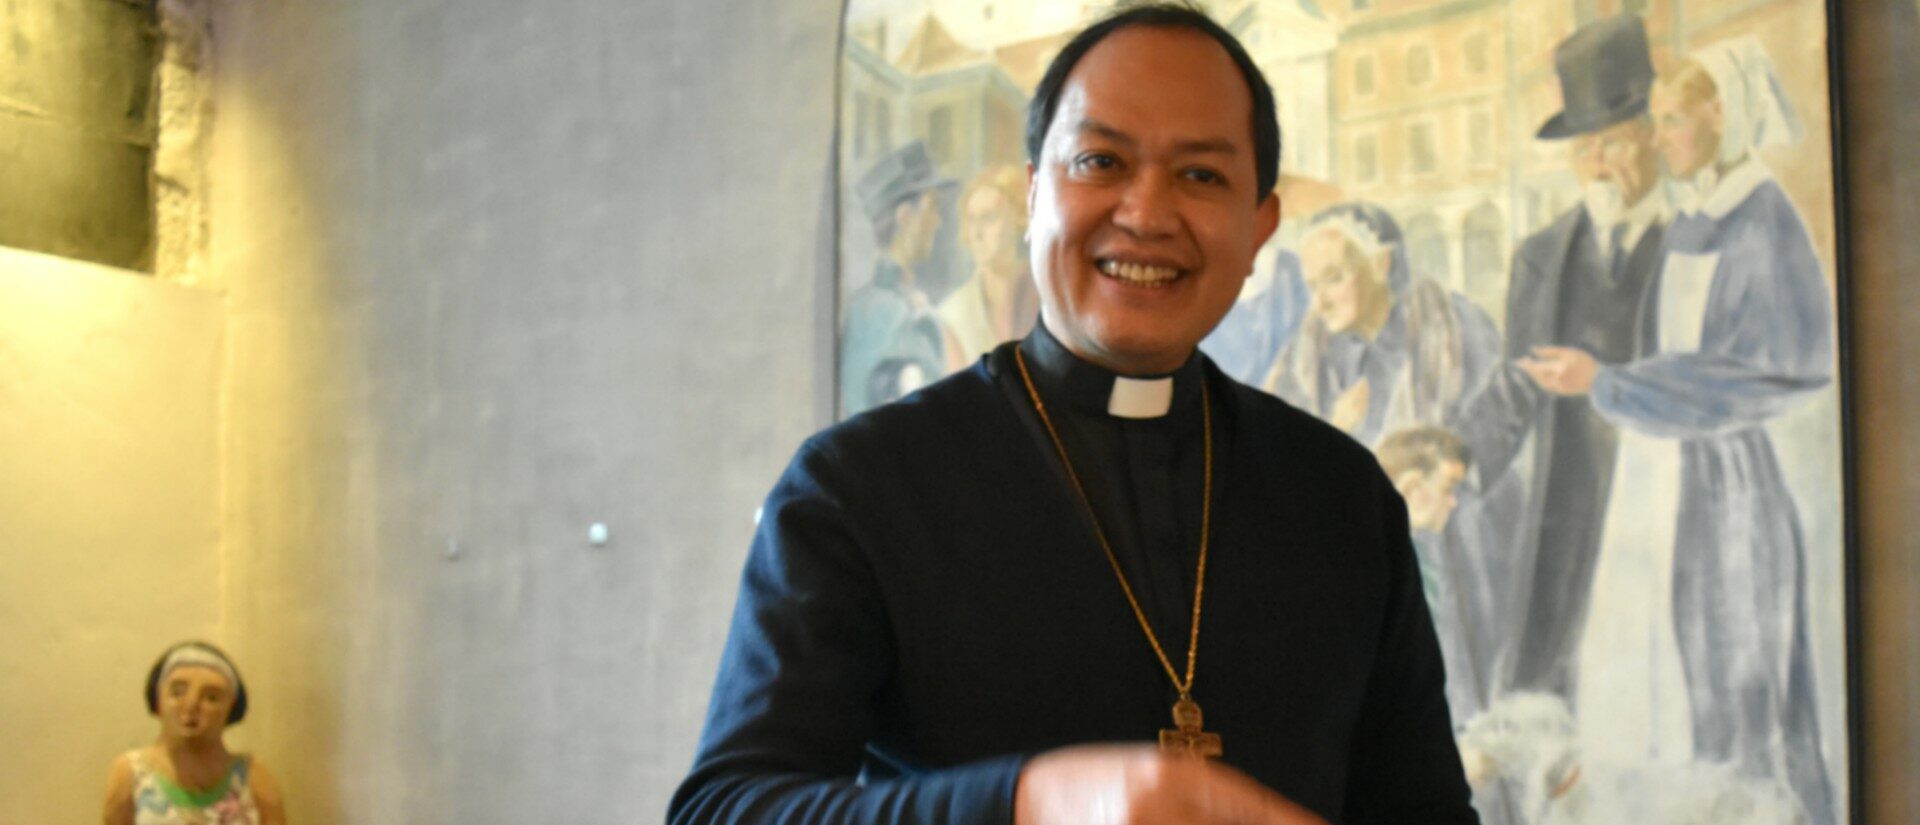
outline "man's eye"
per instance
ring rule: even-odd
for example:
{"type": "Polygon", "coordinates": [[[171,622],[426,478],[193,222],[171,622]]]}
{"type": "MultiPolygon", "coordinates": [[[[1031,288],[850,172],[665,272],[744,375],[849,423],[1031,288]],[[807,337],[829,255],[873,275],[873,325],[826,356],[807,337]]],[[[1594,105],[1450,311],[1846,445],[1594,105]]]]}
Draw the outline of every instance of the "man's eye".
{"type": "Polygon", "coordinates": [[[1187,178],[1196,182],[1206,184],[1217,184],[1224,183],[1225,179],[1221,174],[1214,170],[1205,168],[1191,168],[1184,173],[1187,178]]]}
{"type": "Polygon", "coordinates": [[[1118,164],[1118,160],[1111,155],[1100,153],[1086,153],[1075,158],[1073,164],[1076,169],[1091,171],[1104,171],[1114,169],[1118,164]]]}

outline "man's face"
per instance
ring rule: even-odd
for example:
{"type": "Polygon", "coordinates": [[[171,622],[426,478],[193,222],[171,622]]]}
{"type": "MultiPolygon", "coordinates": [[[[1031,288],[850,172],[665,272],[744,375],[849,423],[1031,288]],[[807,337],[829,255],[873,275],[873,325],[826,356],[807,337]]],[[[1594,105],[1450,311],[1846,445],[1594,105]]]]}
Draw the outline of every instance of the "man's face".
{"type": "Polygon", "coordinates": [[[1410,526],[1417,530],[1436,532],[1444,529],[1457,503],[1455,491],[1465,476],[1466,468],[1462,462],[1450,460],[1425,473],[1406,473],[1397,485],[1408,507],[1410,526]]]}
{"type": "Polygon", "coordinates": [[[1310,233],[1301,248],[1302,275],[1311,296],[1311,308],[1331,332],[1344,332],[1354,328],[1359,321],[1373,313],[1380,303],[1391,299],[1383,270],[1367,259],[1338,229],[1323,228],[1310,233]]]}
{"type": "Polygon", "coordinates": [[[1594,132],[1577,136],[1570,141],[1572,161],[1577,178],[1583,186],[1597,182],[1603,182],[1617,188],[1623,205],[1634,205],[1650,190],[1657,179],[1658,169],[1653,144],[1654,130],[1647,118],[1636,117],[1594,132]]]}
{"type": "Polygon", "coordinates": [[[1656,134],[1656,143],[1669,171],[1678,178],[1691,176],[1715,160],[1721,137],[1722,122],[1718,101],[1710,99],[1692,103],[1686,102],[1681,91],[1656,84],[1650,103],[1656,134]]]}
{"type": "Polygon", "coordinates": [[[912,265],[925,260],[930,256],[940,223],[940,215],[931,190],[901,204],[896,211],[897,225],[894,247],[902,265],[912,265]]]}
{"type": "Polygon", "coordinates": [[[1018,204],[1009,202],[1006,194],[999,189],[988,186],[974,191],[963,205],[966,245],[978,268],[997,273],[1013,271],[1017,263],[1021,229],[1015,216],[1018,204]]]}
{"type": "Polygon", "coordinates": [[[1047,327],[1078,356],[1125,374],[1165,373],[1179,367],[1231,306],[1252,269],[1254,256],[1278,222],[1278,199],[1257,190],[1251,130],[1251,95],[1235,64],[1218,43],[1201,33],[1183,29],[1135,26],[1112,33],[1084,55],[1069,75],[1030,182],[1031,261],[1047,327]]]}

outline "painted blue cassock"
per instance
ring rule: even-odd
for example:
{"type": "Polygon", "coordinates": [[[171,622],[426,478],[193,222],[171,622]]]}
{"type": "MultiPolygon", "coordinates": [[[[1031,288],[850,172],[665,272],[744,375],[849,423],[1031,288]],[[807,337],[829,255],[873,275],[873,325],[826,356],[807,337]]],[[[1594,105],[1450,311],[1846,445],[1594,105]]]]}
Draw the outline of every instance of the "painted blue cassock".
{"type": "MultiPolygon", "coordinates": [[[[1145,641],[1023,392],[1008,343],[962,373],[829,429],[806,442],[769,497],[750,552],[696,762],[668,808],[671,823],[1008,823],[1019,771],[1029,755],[1081,742],[1150,741],[1171,722],[1172,687],[1145,641]]],[[[1208,729],[1224,736],[1224,761],[1329,819],[1351,823],[1475,823],[1443,700],[1442,665],[1420,585],[1403,505],[1368,453],[1348,438],[1274,398],[1239,385],[1196,357],[1213,405],[1216,463],[1212,536],[1195,690],[1208,729]]],[[[1180,659],[1186,637],[1162,631],[1170,655],[1180,659]]]]}
{"type": "MultiPolygon", "coordinates": [[[[1458,430],[1461,411],[1500,362],[1500,335],[1486,312],[1431,280],[1421,279],[1398,291],[1384,326],[1371,338],[1354,331],[1331,332],[1319,318],[1308,316],[1280,355],[1282,366],[1273,389],[1279,397],[1321,417],[1330,417],[1339,397],[1364,379],[1369,385],[1369,410],[1353,436],[1371,446],[1401,428],[1425,425],[1458,430]]],[[[1514,618],[1511,594],[1513,525],[1525,503],[1520,479],[1500,465],[1476,469],[1456,493],[1458,502],[1443,534],[1419,543],[1421,561],[1438,583],[1431,609],[1448,666],[1448,702],[1460,724],[1481,711],[1495,698],[1491,678],[1504,654],[1514,618]]]]}
{"type": "Polygon", "coordinates": [[[1797,513],[1765,424],[1830,383],[1834,364],[1832,310],[1824,277],[1807,231],[1782,189],[1755,160],[1728,172],[1696,211],[1683,212],[1667,232],[1668,262],[1648,296],[1655,304],[1643,313],[1643,359],[1601,368],[1590,393],[1596,410],[1621,429],[1677,442],[1680,461],[1673,591],[1674,623],[1692,712],[1695,759],[1733,763],[1749,774],[1788,780],[1817,823],[1832,822],[1832,796],[1821,752],[1807,631],[1806,552],[1797,513]],[[1660,304],[1685,291],[1673,278],[1707,277],[1701,314],[1681,321],[1698,324],[1698,348],[1661,338],[1683,307],[1660,304]],[[1697,261],[1692,273],[1675,261],[1697,261]]]}
{"type": "Polygon", "coordinates": [[[1283,366],[1272,389],[1275,395],[1323,418],[1330,416],[1340,396],[1364,378],[1370,386],[1367,416],[1352,435],[1363,443],[1372,445],[1399,428],[1416,425],[1449,426],[1456,420],[1463,401],[1471,396],[1499,362],[1502,339],[1486,312],[1431,280],[1422,279],[1396,293],[1386,324],[1371,338],[1354,331],[1332,332],[1317,317],[1307,317],[1279,356],[1283,366]]]}
{"type": "Polygon", "coordinates": [[[928,301],[907,279],[898,265],[884,259],[877,264],[874,279],[854,292],[848,302],[839,353],[840,412],[847,416],[897,397],[898,371],[908,367],[916,368],[924,382],[944,372],[944,335],[928,301]]]}

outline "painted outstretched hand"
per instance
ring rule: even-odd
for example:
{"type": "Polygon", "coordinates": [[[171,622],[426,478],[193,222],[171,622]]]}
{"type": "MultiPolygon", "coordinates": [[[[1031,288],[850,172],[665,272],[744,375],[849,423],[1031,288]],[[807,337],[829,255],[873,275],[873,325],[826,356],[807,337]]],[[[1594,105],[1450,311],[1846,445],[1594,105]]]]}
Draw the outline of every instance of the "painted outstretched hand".
{"type": "Polygon", "coordinates": [[[1598,363],[1591,354],[1577,348],[1553,346],[1540,346],[1534,348],[1530,355],[1517,360],[1516,364],[1543,389],[1556,395],[1567,396],[1585,395],[1590,391],[1598,370],[1598,363]]]}

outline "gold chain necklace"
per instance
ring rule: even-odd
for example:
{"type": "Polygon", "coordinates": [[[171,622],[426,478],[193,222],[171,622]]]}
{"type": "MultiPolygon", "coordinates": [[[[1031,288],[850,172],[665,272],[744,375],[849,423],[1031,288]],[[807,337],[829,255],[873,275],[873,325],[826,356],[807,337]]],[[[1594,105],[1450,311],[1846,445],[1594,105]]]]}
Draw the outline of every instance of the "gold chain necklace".
{"type": "Polygon", "coordinates": [[[1037,413],[1058,454],[1071,485],[1089,517],[1095,536],[1114,572],[1125,596],[1161,665],[1178,692],[1178,699],[1172,708],[1176,729],[1160,731],[1159,739],[1162,751],[1193,756],[1221,756],[1222,746],[1220,735],[1204,731],[1201,710],[1192,698],[1210,529],[1212,466],[1212,433],[1209,395],[1203,383],[1201,390],[1203,421],[1203,496],[1202,523],[1188,653],[1184,678],[1176,672],[1150,624],[1110,544],[1058,433],[1034,384],[1020,348],[1014,347],[1015,359],[1025,387],[1037,413]]]}

